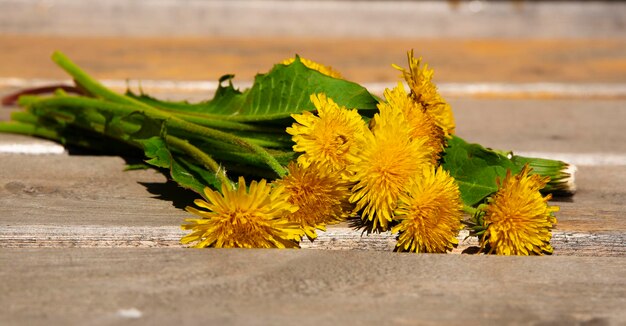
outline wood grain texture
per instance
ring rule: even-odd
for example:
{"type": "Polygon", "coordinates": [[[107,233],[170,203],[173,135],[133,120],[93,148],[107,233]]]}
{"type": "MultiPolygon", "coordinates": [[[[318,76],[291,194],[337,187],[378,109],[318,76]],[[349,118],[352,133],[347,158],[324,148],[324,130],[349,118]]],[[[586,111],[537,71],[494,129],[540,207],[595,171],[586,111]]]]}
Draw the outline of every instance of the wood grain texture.
{"type": "MultiPolygon", "coordinates": [[[[5,226],[0,229],[0,248],[151,248],[188,247],[180,243],[180,238],[189,232],[174,226],[151,227],[147,226],[131,226],[71,225],[50,226],[46,225],[20,225],[16,226],[5,226]]],[[[581,232],[556,230],[553,234],[551,243],[555,250],[554,255],[567,256],[626,257],[626,232],[581,232]]],[[[356,250],[393,251],[396,243],[396,235],[389,232],[378,234],[365,235],[360,231],[349,227],[344,224],[329,227],[327,231],[318,231],[318,238],[311,242],[305,239],[301,243],[301,248],[323,250],[356,250]]],[[[451,252],[457,254],[474,252],[479,248],[478,238],[468,237],[468,231],[462,231],[458,237],[459,245],[451,252]]]]}
{"type": "Polygon", "coordinates": [[[508,100],[450,99],[455,118],[457,134],[470,142],[476,142],[489,147],[517,152],[587,153],[601,155],[613,153],[626,155],[626,135],[622,131],[626,126],[626,100],[530,100],[526,99],[508,100]]]}
{"type": "Polygon", "coordinates": [[[149,0],[136,0],[130,2],[124,0],[90,1],[56,0],[52,3],[35,0],[5,0],[0,3],[0,12],[6,13],[0,26],[0,32],[11,32],[25,34],[65,35],[154,36],[170,37],[183,35],[258,36],[313,36],[333,38],[357,36],[375,38],[392,36],[415,37],[431,37],[548,38],[552,37],[571,38],[615,37],[624,38],[623,27],[626,23],[626,5],[618,1],[447,1],[314,1],[292,0],[233,1],[221,0],[201,1],[161,0],[156,2],[149,0]]]}
{"type": "MultiPolygon", "coordinates": [[[[182,208],[198,196],[165,182],[165,177],[154,171],[123,171],[125,161],[117,157],[62,154],[37,156],[3,155],[0,164],[0,220],[3,226],[0,232],[0,247],[160,247],[179,246],[178,239],[184,234],[178,227],[188,215],[182,208]]],[[[626,207],[623,186],[626,167],[580,167],[579,192],[572,198],[552,203],[562,208],[557,215],[559,221],[553,241],[557,255],[584,255],[615,256],[626,255],[626,207]]],[[[363,237],[360,232],[340,225],[320,234],[320,238],[313,243],[303,242],[305,248],[327,249],[392,250],[395,242],[393,234],[386,234],[363,237]]],[[[457,252],[477,244],[473,241],[462,243],[457,252]]]]}
{"type": "MultiPolygon", "coordinates": [[[[114,156],[58,155],[26,156],[22,155],[3,155],[0,164],[0,208],[3,222],[9,224],[61,224],[149,225],[154,226],[177,225],[186,214],[179,209],[190,204],[196,195],[165,181],[165,176],[152,170],[124,172],[125,160],[114,156]]],[[[626,231],[626,221],[623,217],[626,211],[624,185],[626,173],[626,166],[590,167],[579,167],[577,183],[580,191],[572,198],[566,197],[555,203],[561,206],[559,214],[559,229],[574,231],[626,231]]]]}
{"type": "Polygon", "coordinates": [[[160,325],[194,325],[200,322],[213,325],[287,324],[312,325],[450,324],[481,325],[523,324],[528,325],[620,325],[626,323],[626,260],[620,257],[512,257],[456,255],[418,255],[373,251],[265,250],[194,250],[174,248],[72,248],[3,248],[0,252],[0,325],[23,324],[31,325],[70,324],[111,325],[125,324],[160,325]]]}
{"type": "Polygon", "coordinates": [[[0,215],[3,223],[12,224],[33,224],[61,225],[84,224],[111,225],[137,225],[148,226],[177,225],[186,213],[172,205],[183,207],[191,202],[197,197],[171,183],[167,183],[164,175],[152,170],[124,172],[125,161],[119,157],[76,155],[44,155],[40,156],[22,155],[3,155],[1,159],[3,170],[0,174],[2,188],[0,188],[0,215]],[[166,196],[168,200],[161,200],[160,196],[166,196]]]}
{"type": "Polygon", "coordinates": [[[67,76],[52,63],[49,57],[53,51],[60,49],[98,79],[116,79],[209,80],[213,81],[225,74],[236,74],[236,81],[251,81],[256,74],[268,71],[273,65],[297,53],[303,56],[334,67],[350,80],[365,82],[398,81],[399,73],[390,64],[406,65],[406,51],[412,49],[434,69],[436,82],[589,82],[626,83],[626,39],[502,39],[388,38],[382,39],[360,38],[329,39],[321,37],[232,37],[184,37],[170,38],[156,37],[138,38],[37,36],[0,34],[0,63],[0,77],[41,78],[63,79],[67,76]]]}

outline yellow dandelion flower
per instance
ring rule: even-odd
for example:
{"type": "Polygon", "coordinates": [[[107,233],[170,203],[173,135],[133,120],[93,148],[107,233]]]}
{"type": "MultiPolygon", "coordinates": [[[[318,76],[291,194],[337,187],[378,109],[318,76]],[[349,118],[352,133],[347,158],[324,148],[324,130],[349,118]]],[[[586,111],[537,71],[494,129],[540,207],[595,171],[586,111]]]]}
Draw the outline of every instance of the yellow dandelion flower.
{"type": "Polygon", "coordinates": [[[288,165],[289,174],[276,182],[276,184],[283,186],[287,194],[290,203],[299,207],[297,211],[287,215],[285,219],[299,224],[309,239],[313,240],[317,237],[315,229],[325,230],[325,225],[338,223],[346,219],[352,210],[352,206],[348,200],[350,193],[350,183],[339,177],[326,166],[314,163],[305,168],[300,164],[292,163],[288,165]]]}
{"type": "Polygon", "coordinates": [[[457,235],[462,226],[462,203],[459,189],[453,177],[441,167],[437,168],[431,167],[424,170],[420,178],[415,178],[406,192],[400,194],[399,206],[395,212],[396,216],[394,220],[400,222],[391,229],[393,233],[398,233],[397,251],[403,251],[433,253],[444,253],[452,249],[458,242],[457,235]]]}
{"type": "Polygon", "coordinates": [[[387,105],[399,109],[407,122],[410,129],[410,137],[413,139],[426,137],[426,147],[430,149],[433,165],[438,161],[444,148],[445,139],[445,135],[442,129],[435,122],[432,116],[424,112],[420,104],[412,100],[409,94],[407,94],[401,82],[393,90],[385,89],[384,96],[387,102],[380,105],[387,105]]]}
{"type": "Polygon", "coordinates": [[[321,93],[316,95],[311,95],[311,100],[317,110],[317,116],[309,112],[292,115],[296,122],[290,127],[286,129],[287,134],[293,135],[292,139],[295,143],[292,150],[304,153],[298,157],[298,162],[306,167],[313,162],[319,162],[328,166],[335,171],[344,170],[349,162],[349,156],[353,155],[364,140],[364,132],[367,128],[357,110],[349,110],[336,104],[333,100],[321,93]]]}
{"type": "Polygon", "coordinates": [[[350,199],[351,203],[356,203],[356,210],[361,212],[362,219],[372,222],[372,230],[383,231],[388,230],[388,223],[392,220],[394,211],[400,194],[405,191],[410,181],[423,168],[431,164],[430,151],[425,147],[425,138],[409,139],[409,128],[400,111],[390,107],[379,105],[380,112],[374,116],[375,126],[373,132],[366,132],[366,141],[358,156],[348,168],[352,172],[351,181],[355,182],[350,199]]]}
{"type": "MultiPolygon", "coordinates": [[[[299,57],[299,59],[305,66],[309,68],[317,71],[323,74],[334,78],[341,79],[343,78],[341,74],[330,66],[327,66],[305,58],[299,57]]],[[[280,62],[284,65],[289,65],[293,63],[297,58],[289,58],[280,62]]]]}
{"type": "Polygon", "coordinates": [[[290,222],[285,219],[285,215],[295,211],[297,207],[289,203],[283,187],[272,187],[264,180],[251,182],[248,191],[244,178],[240,176],[237,189],[230,189],[226,185],[222,185],[222,194],[205,187],[204,193],[208,201],[197,200],[193,203],[209,211],[199,210],[193,207],[187,207],[186,210],[202,218],[186,219],[189,224],[182,225],[182,229],[194,231],[181,239],[181,243],[197,242],[194,247],[201,248],[205,247],[228,248],[294,248],[299,247],[302,231],[297,223],[290,222]]]}
{"type": "Polygon", "coordinates": [[[427,113],[433,117],[438,126],[442,128],[446,136],[454,134],[455,124],[453,114],[450,106],[439,94],[435,85],[432,81],[434,71],[425,64],[422,69],[420,67],[422,58],[418,59],[414,58],[413,49],[407,53],[409,67],[408,71],[396,65],[393,66],[402,72],[403,76],[411,90],[411,95],[415,101],[421,105],[427,113]]]}
{"type": "Polygon", "coordinates": [[[531,169],[526,165],[518,175],[513,176],[508,172],[503,182],[498,181],[499,189],[490,199],[488,204],[484,210],[484,222],[487,229],[481,239],[481,245],[490,247],[490,253],[495,253],[499,255],[524,255],[550,253],[554,250],[550,245],[551,235],[551,230],[557,222],[553,214],[560,208],[553,206],[549,206],[547,202],[552,196],[548,195],[543,198],[539,190],[543,188],[549,180],[549,177],[542,177],[538,175],[529,175],[531,169]]]}

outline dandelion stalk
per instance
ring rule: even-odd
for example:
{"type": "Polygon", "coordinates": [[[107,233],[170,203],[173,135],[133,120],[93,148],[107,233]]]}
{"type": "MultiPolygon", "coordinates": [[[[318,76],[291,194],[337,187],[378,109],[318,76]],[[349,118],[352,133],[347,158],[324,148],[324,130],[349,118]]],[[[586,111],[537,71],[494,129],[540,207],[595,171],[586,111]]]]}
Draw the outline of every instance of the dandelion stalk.
{"type": "MultiPolygon", "coordinates": [[[[71,145],[91,149],[98,149],[103,151],[128,154],[129,152],[126,147],[121,144],[115,144],[101,138],[87,135],[83,132],[74,132],[70,129],[57,130],[51,127],[46,127],[39,125],[30,123],[26,123],[15,120],[8,122],[0,122],[0,133],[9,133],[40,137],[58,142],[62,144],[71,145]]],[[[133,144],[124,143],[136,147],[138,147],[133,144]]]]}
{"type": "Polygon", "coordinates": [[[51,59],[70,75],[78,85],[90,94],[95,97],[107,100],[116,103],[135,106],[149,112],[155,112],[158,110],[162,114],[170,115],[175,115],[183,120],[195,123],[206,127],[245,131],[268,132],[277,132],[277,128],[260,127],[229,120],[238,120],[229,118],[223,115],[197,114],[186,112],[159,109],[131,97],[123,95],[109,89],[93,78],[63,54],[59,52],[54,52],[51,59]]]}
{"type": "Polygon", "coordinates": [[[151,107],[137,100],[117,93],[107,88],[96,80],[91,77],[62,53],[57,51],[55,51],[52,56],[52,60],[70,75],[80,87],[93,96],[111,101],[117,103],[132,105],[145,108],[146,109],[152,109],[151,107]]]}
{"type": "Polygon", "coordinates": [[[19,102],[23,105],[29,106],[36,110],[40,109],[44,110],[54,108],[63,108],[79,110],[87,108],[93,108],[116,115],[123,116],[127,116],[136,113],[144,114],[150,118],[163,120],[167,127],[186,132],[197,137],[207,137],[220,140],[240,147],[256,154],[273,170],[280,176],[286,175],[286,169],[272,156],[261,146],[243,138],[221,131],[189,122],[172,115],[153,108],[144,106],[138,107],[126,104],[101,101],[101,100],[79,97],[62,96],[62,97],[39,99],[35,101],[31,98],[21,98],[19,102]]]}
{"type": "Polygon", "coordinates": [[[20,122],[18,121],[12,121],[8,122],[0,122],[0,132],[12,133],[17,134],[33,136],[37,136],[58,141],[62,142],[64,140],[60,136],[57,131],[46,128],[29,123],[20,122]]]}
{"type": "Polygon", "coordinates": [[[468,214],[470,216],[474,216],[478,210],[477,208],[471,206],[465,205],[463,205],[462,209],[464,213],[468,214]]]}
{"type": "Polygon", "coordinates": [[[562,195],[571,195],[576,192],[575,178],[576,166],[568,164],[562,161],[540,158],[532,158],[513,155],[512,158],[516,165],[521,166],[528,164],[531,169],[533,174],[550,177],[550,179],[542,191],[546,193],[550,193],[562,195]]]}
{"type": "Polygon", "coordinates": [[[217,130],[193,124],[173,117],[172,119],[165,121],[169,126],[183,130],[199,136],[205,136],[211,138],[222,140],[226,142],[248,150],[258,155],[273,170],[281,177],[287,174],[287,170],[271,155],[262,147],[239,137],[217,130]]]}

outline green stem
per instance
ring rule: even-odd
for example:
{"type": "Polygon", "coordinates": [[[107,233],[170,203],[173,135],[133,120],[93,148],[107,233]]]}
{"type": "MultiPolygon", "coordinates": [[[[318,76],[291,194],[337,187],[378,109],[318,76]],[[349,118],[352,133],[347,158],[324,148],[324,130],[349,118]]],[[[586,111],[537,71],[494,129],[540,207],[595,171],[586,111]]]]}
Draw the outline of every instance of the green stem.
{"type": "Polygon", "coordinates": [[[15,111],[11,113],[11,120],[25,123],[36,124],[38,123],[38,117],[35,115],[29,112],[25,111],[15,111]]]}
{"type": "Polygon", "coordinates": [[[184,120],[205,126],[210,127],[230,130],[259,132],[266,133],[274,133],[281,134],[285,131],[280,128],[276,128],[252,125],[236,121],[230,121],[227,115],[211,115],[202,113],[184,112],[165,109],[161,107],[154,106],[159,110],[178,117],[184,120]]]}
{"type": "MultiPolygon", "coordinates": [[[[73,128],[82,135],[77,135],[72,137],[83,138],[82,133],[86,131],[98,134],[102,134],[120,141],[130,146],[143,149],[142,145],[124,136],[134,133],[140,129],[139,125],[124,121],[117,124],[122,128],[121,133],[114,133],[106,129],[106,118],[96,111],[82,111],[83,119],[77,119],[73,114],[64,112],[56,112],[42,116],[36,115],[29,111],[16,111],[11,114],[12,120],[32,124],[38,126],[45,126],[53,130],[58,130],[59,134],[63,135],[68,131],[73,128]],[[59,122],[59,116],[66,115],[60,120],[64,122],[59,122]],[[67,124],[68,119],[71,123],[67,124]]],[[[88,146],[84,144],[94,143],[93,140],[85,142],[83,139],[79,145],[83,147],[92,147],[97,150],[105,142],[99,141],[94,142],[100,146],[88,146]]],[[[109,144],[105,148],[112,148],[109,144]]],[[[41,134],[40,137],[46,137],[41,134]]]]}
{"type": "Polygon", "coordinates": [[[26,123],[13,121],[9,122],[0,122],[0,132],[26,135],[39,137],[56,141],[62,144],[68,145],[72,145],[84,148],[115,153],[123,153],[128,154],[138,146],[124,142],[130,147],[123,146],[122,148],[119,144],[112,145],[112,143],[100,137],[96,138],[91,136],[83,130],[79,129],[75,130],[64,128],[60,130],[53,127],[48,127],[26,123]]]}
{"type": "Polygon", "coordinates": [[[36,136],[53,140],[64,143],[64,139],[60,136],[56,130],[51,129],[34,125],[29,123],[25,123],[12,121],[10,122],[0,122],[0,132],[19,134],[31,136],[36,136]]]}
{"type": "Polygon", "coordinates": [[[286,144],[282,142],[272,141],[270,140],[255,138],[238,136],[242,139],[252,144],[253,144],[264,147],[275,148],[291,148],[291,144],[286,144]]]}
{"type": "Polygon", "coordinates": [[[197,137],[200,136],[221,140],[252,152],[260,156],[266,163],[269,167],[277,173],[279,177],[286,175],[287,171],[279,162],[262,147],[249,141],[225,132],[202,126],[186,121],[172,115],[150,107],[136,107],[132,105],[117,103],[107,102],[95,99],[80,97],[57,97],[41,99],[35,102],[28,98],[24,99],[20,98],[20,104],[26,103],[35,109],[64,108],[82,109],[87,108],[92,108],[119,115],[128,115],[134,113],[142,113],[151,118],[164,120],[165,124],[169,127],[187,132],[197,137]]]}
{"type": "Polygon", "coordinates": [[[79,85],[95,97],[99,97],[113,102],[132,105],[144,108],[151,108],[149,105],[124,95],[119,94],[109,89],[90,76],[63,54],[59,51],[55,51],[52,56],[52,60],[70,75],[75,81],[79,85]]]}
{"type": "Polygon", "coordinates": [[[76,82],[79,85],[94,96],[117,103],[137,106],[146,109],[151,110],[168,111],[166,115],[173,116],[177,116],[182,119],[188,121],[207,127],[231,130],[253,131],[266,132],[275,132],[276,128],[268,128],[248,125],[237,121],[249,121],[250,118],[235,116],[208,114],[196,114],[184,112],[172,112],[171,110],[159,109],[137,99],[112,91],[90,76],[61,52],[55,51],[52,56],[52,60],[70,75],[76,82]]]}
{"type": "MultiPolygon", "coordinates": [[[[220,157],[221,160],[238,164],[241,164],[263,168],[267,168],[267,165],[264,161],[260,160],[258,156],[247,152],[236,152],[216,150],[211,152],[217,157],[220,157]]],[[[280,161],[285,161],[284,157],[273,155],[280,161]]],[[[293,158],[290,155],[289,158],[293,158]]],[[[250,170],[248,173],[252,173],[250,170]]]]}
{"type": "Polygon", "coordinates": [[[174,117],[166,122],[169,126],[190,132],[196,135],[203,136],[210,138],[222,140],[226,142],[248,150],[260,156],[261,159],[273,170],[277,173],[280,178],[287,174],[287,170],[271,155],[262,147],[239,137],[220,131],[190,123],[174,117]]]}
{"type": "Polygon", "coordinates": [[[210,156],[191,144],[187,141],[173,136],[167,135],[165,139],[168,145],[181,151],[187,154],[196,160],[204,165],[204,167],[213,172],[223,185],[227,185],[232,189],[234,189],[234,185],[231,181],[226,175],[224,169],[210,156]]]}
{"type": "Polygon", "coordinates": [[[471,216],[475,215],[478,209],[474,207],[466,205],[463,205],[463,206],[462,210],[466,213],[471,216]]]}
{"type": "MultiPolygon", "coordinates": [[[[256,123],[268,121],[273,121],[281,119],[287,119],[291,117],[291,113],[277,113],[262,115],[230,115],[220,114],[198,113],[186,112],[182,114],[186,117],[196,116],[195,117],[204,119],[209,120],[213,120],[226,121],[236,123],[244,123],[248,122],[252,123],[256,123]]],[[[177,115],[181,112],[177,111],[160,107],[159,108],[160,110],[177,115]]]]}
{"type": "Polygon", "coordinates": [[[573,195],[576,189],[576,185],[574,183],[574,178],[575,168],[570,168],[570,165],[562,161],[540,158],[533,158],[514,155],[511,160],[521,169],[526,163],[533,169],[531,173],[550,177],[548,184],[541,190],[542,192],[558,194],[559,195],[573,195]]]}

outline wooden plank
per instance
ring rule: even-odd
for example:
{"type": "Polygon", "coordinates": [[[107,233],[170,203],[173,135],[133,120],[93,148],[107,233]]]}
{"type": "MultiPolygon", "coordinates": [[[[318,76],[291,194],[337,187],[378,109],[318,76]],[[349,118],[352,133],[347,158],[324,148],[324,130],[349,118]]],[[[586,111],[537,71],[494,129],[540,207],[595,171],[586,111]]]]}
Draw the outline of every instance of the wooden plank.
{"type": "Polygon", "coordinates": [[[622,258],[582,257],[509,257],[454,255],[417,255],[370,251],[262,250],[188,250],[173,248],[60,249],[43,248],[39,249],[4,249],[0,250],[0,325],[103,324],[187,325],[201,322],[212,325],[235,324],[370,325],[393,324],[461,324],[465,325],[542,324],[620,325],[626,323],[626,261],[622,258]]]}
{"type": "MultiPolygon", "coordinates": [[[[91,225],[11,225],[0,228],[0,248],[149,248],[188,247],[180,243],[180,239],[189,232],[174,226],[113,226],[91,225]]],[[[599,232],[564,231],[555,230],[551,242],[554,250],[554,255],[563,256],[626,257],[626,231],[599,232]]],[[[305,239],[300,244],[303,249],[329,250],[355,250],[394,251],[397,234],[388,233],[364,235],[361,231],[348,227],[345,223],[329,227],[327,231],[318,231],[318,238],[311,242],[305,239]]],[[[451,252],[454,254],[471,253],[479,248],[478,238],[468,237],[468,231],[463,231],[458,235],[459,245],[451,252]]]]}
{"type": "MultiPolygon", "coordinates": [[[[190,203],[196,196],[171,184],[166,184],[164,176],[152,170],[123,172],[125,161],[118,157],[79,155],[42,155],[38,156],[3,155],[0,164],[0,205],[2,221],[11,224],[58,224],[64,221],[74,224],[153,225],[177,225],[184,214],[171,205],[182,207],[190,203]]],[[[578,192],[574,197],[561,199],[560,226],[566,230],[595,231],[626,230],[626,221],[621,218],[626,210],[624,185],[626,181],[626,166],[580,166],[577,175],[578,192]]]]}
{"type": "MultiPolygon", "coordinates": [[[[177,228],[189,214],[180,209],[198,197],[171,184],[165,184],[165,177],[153,171],[123,171],[124,161],[119,157],[51,155],[38,156],[4,155],[1,160],[0,179],[0,220],[4,226],[0,238],[2,247],[55,246],[99,247],[104,246],[176,246],[178,239],[183,233],[177,228]]],[[[582,166],[578,180],[579,192],[571,199],[554,203],[562,208],[557,215],[559,222],[554,240],[562,254],[591,255],[623,255],[626,231],[626,221],[622,218],[626,211],[623,186],[626,166],[598,167],[582,166]]],[[[341,226],[323,234],[309,247],[328,249],[375,249],[388,250],[393,247],[393,234],[361,238],[360,232],[341,226]]],[[[459,250],[476,244],[466,242],[459,250]]]]}
{"type": "MultiPolygon", "coordinates": [[[[17,154],[40,155],[53,155],[66,154],[67,150],[64,146],[58,143],[45,139],[15,134],[2,133],[0,136],[0,154],[17,154]]],[[[8,113],[5,119],[0,118],[0,121],[9,120],[8,113]]],[[[0,117],[2,117],[2,113],[6,112],[0,109],[0,117]]]]}
{"type": "Polygon", "coordinates": [[[537,37],[592,38],[623,37],[623,27],[626,23],[626,5],[620,2],[604,1],[568,1],[564,2],[542,1],[371,1],[230,1],[222,0],[200,1],[161,0],[157,3],[149,0],[136,0],[131,3],[124,0],[88,1],[56,0],[52,3],[45,3],[35,0],[5,0],[0,3],[0,12],[4,13],[0,27],[0,32],[63,35],[164,36],[168,37],[184,35],[203,36],[209,35],[232,36],[313,36],[333,38],[351,36],[378,38],[392,36],[413,37],[475,37],[514,38],[537,37]]]}
{"type": "Polygon", "coordinates": [[[343,73],[346,78],[362,83],[367,82],[398,81],[399,72],[391,67],[392,63],[406,65],[406,50],[413,49],[436,71],[435,78],[436,82],[481,82],[512,83],[529,82],[626,83],[626,39],[506,39],[486,40],[482,39],[404,38],[373,39],[369,38],[345,38],[341,39],[277,37],[245,37],[227,38],[211,37],[193,38],[189,37],[169,38],[160,37],[144,38],[80,37],[33,36],[0,34],[0,63],[0,77],[41,78],[66,79],[66,75],[48,59],[53,50],[62,50],[98,79],[216,80],[224,74],[232,73],[237,76],[236,81],[250,81],[259,72],[266,72],[276,63],[297,53],[303,56],[332,66],[343,73]]]}
{"type": "Polygon", "coordinates": [[[65,225],[80,224],[143,226],[177,225],[187,214],[175,207],[185,207],[197,197],[171,183],[166,183],[165,176],[153,170],[123,172],[126,162],[118,157],[75,155],[70,156],[64,155],[2,155],[0,164],[3,170],[0,174],[0,220],[6,225],[40,224],[49,225],[65,225]],[[162,201],[161,197],[168,198],[162,201]]]}
{"type": "Polygon", "coordinates": [[[626,154],[626,135],[622,131],[626,126],[626,110],[623,110],[626,101],[618,100],[596,100],[590,101],[572,100],[508,100],[450,99],[455,117],[458,135],[472,142],[476,142],[497,149],[527,152],[578,153],[613,154],[626,154]]]}

